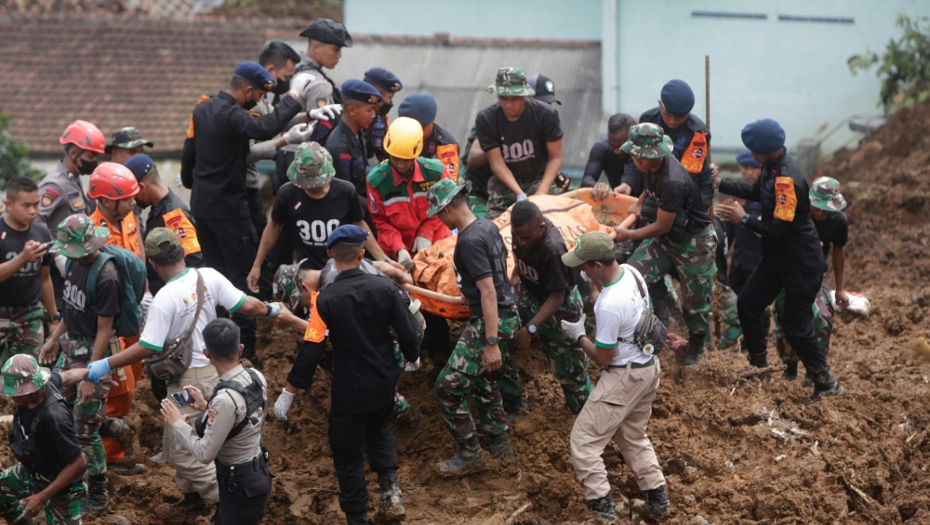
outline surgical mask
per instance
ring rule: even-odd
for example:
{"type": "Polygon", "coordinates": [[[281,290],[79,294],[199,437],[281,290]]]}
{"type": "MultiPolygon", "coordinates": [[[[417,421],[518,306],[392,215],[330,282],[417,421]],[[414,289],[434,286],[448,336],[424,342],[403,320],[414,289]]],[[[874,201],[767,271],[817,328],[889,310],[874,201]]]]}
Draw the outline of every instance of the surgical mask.
{"type": "Polygon", "coordinates": [[[287,94],[290,90],[290,80],[284,80],[278,79],[276,85],[271,89],[272,93],[279,95],[283,95],[287,94]]]}
{"type": "Polygon", "coordinates": [[[581,278],[586,282],[589,283],[593,282],[592,281],[589,276],[588,276],[584,270],[581,270],[580,273],[581,278]]]}
{"type": "Polygon", "coordinates": [[[98,166],[98,161],[88,161],[83,159],[79,159],[76,163],[79,174],[86,175],[91,175],[95,171],[98,166]]]}
{"type": "Polygon", "coordinates": [[[385,102],[379,109],[379,115],[383,116],[387,116],[393,106],[393,103],[385,102]]]}

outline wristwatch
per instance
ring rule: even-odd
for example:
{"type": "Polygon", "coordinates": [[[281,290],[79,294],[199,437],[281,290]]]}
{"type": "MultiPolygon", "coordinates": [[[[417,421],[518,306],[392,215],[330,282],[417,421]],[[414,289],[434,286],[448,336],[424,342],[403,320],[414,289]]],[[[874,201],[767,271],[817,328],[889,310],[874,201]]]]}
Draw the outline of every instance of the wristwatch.
{"type": "Polygon", "coordinates": [[[750,219],[750,215],[747,213],[742,217],[740,221],[741,225],[746,226],[748,223],[750,219]]]}
{"type": "Polygon", "coordinates": [[[491,336],[486,338],[486,345],[489,346],[493,346],[498,344],[500,340],[500,338],[496,336],[491,336]]]}
{"type": "Polygon", "coordinates": [[[536,335],[538,330],[537,325],[531,323],[526,326],[527,330],[530,335],[536,335]]]}
{"type": "Polygon", "coordinates": [[[62,317],[60,313],[52,316],[46,316],[47,321],[50,322],[56,322],[61,321],[62,317]]]}

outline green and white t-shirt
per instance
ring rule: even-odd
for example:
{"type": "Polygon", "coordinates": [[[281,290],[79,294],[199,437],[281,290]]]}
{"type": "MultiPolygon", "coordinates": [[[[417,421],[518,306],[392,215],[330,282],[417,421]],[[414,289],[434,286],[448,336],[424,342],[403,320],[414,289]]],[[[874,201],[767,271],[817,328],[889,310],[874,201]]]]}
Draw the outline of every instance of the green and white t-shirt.
{"type": "Polygon", "coordinates": [[[636,269],[627,265],[621,265],[622,273],[618,280],[604,286],[594,306],[596,329],[595,344],[602,348],[616,348],[610,366],[625,366],[630,362],[643,364],[647,362],[653,357],[645,354],[637,345],[620,341],[620,339],[628,341],[633,339],[636,326],[648,304],[645,302],[649,299],[642,296],[636,281],[643,278],[636,269]]]}

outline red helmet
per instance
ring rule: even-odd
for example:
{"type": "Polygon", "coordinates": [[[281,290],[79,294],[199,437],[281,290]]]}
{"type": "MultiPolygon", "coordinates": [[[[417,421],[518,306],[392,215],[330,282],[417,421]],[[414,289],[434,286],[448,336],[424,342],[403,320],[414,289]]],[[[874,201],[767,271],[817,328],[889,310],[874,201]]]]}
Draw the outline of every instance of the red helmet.
{"type": "Polygon", "coordinates": [[[59,141],[63,145],[72,144],[82,149],[104,154],[105,150],[105,138],[103,134],[94,124],[81,120],[76,120],[67,127],[59,141]]]}
{"type": "Polygon", "coordinates": [[[96,169],[90,177],[88,196],[95,199],[103,197],[112,200],[120,200],[130,198],[139,193],[139,185],[133,173],[123,165],[111,162],[103,162],[96,169]]]}

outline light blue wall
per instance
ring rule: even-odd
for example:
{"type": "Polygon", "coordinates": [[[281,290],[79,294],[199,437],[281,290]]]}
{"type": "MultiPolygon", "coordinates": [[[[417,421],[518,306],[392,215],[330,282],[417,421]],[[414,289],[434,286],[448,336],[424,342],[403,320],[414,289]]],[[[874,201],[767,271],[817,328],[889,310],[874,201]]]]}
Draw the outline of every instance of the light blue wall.
{"type": "MultiPolygon", "coordinates": [[[[852,76],[847,66],[847,58],[868,49],[881,52],[889,39],[900,34],[894,24],[899,11],[914,16],[930,15],[930,1],[911,0],[781,0],[768,2],[729,0],[697,2],[685,0],[604,0],[604,17],[615,16],[616,26],[604,23],[604,100],[607,113],[618,109],[635,115],[656,105],[660,89],[667,80],[678,77],[689,82],[699,99],[693,112],[704,118],[704,54],[711,56],[711,125],[715,147],[741,148],[740,131],[747,122],[766,117],[776,118],[786,129],[790,148],[803,138],[819,138],[853,114],[878,114],[879,81],[873,71],[852,76]],[[693,11],[767,14],[767,20],[743,20],[693,17],[693,11]],[[779,21],[779,15],[854,18],[853,24],[779,21]],[[616,31],[616,47],[607,46],[612,31],[616,31]],[[607,71],[611,68],[618,72],[613,83],[608,79],[607,71]]],[[[856,137],[845,130],[823,144],[825,153],[856,137]]]]}
{"type": "Polygon", "coordinates": [[[436,0],[430,2],[422,0],[345,0],[344,7],[345,24],[350,33],[378,35],[431,36],[437,33],[447,33],[459,37],[570,40],[600,40],[602,0],[468,0],[464,1],[436,0]]]}

